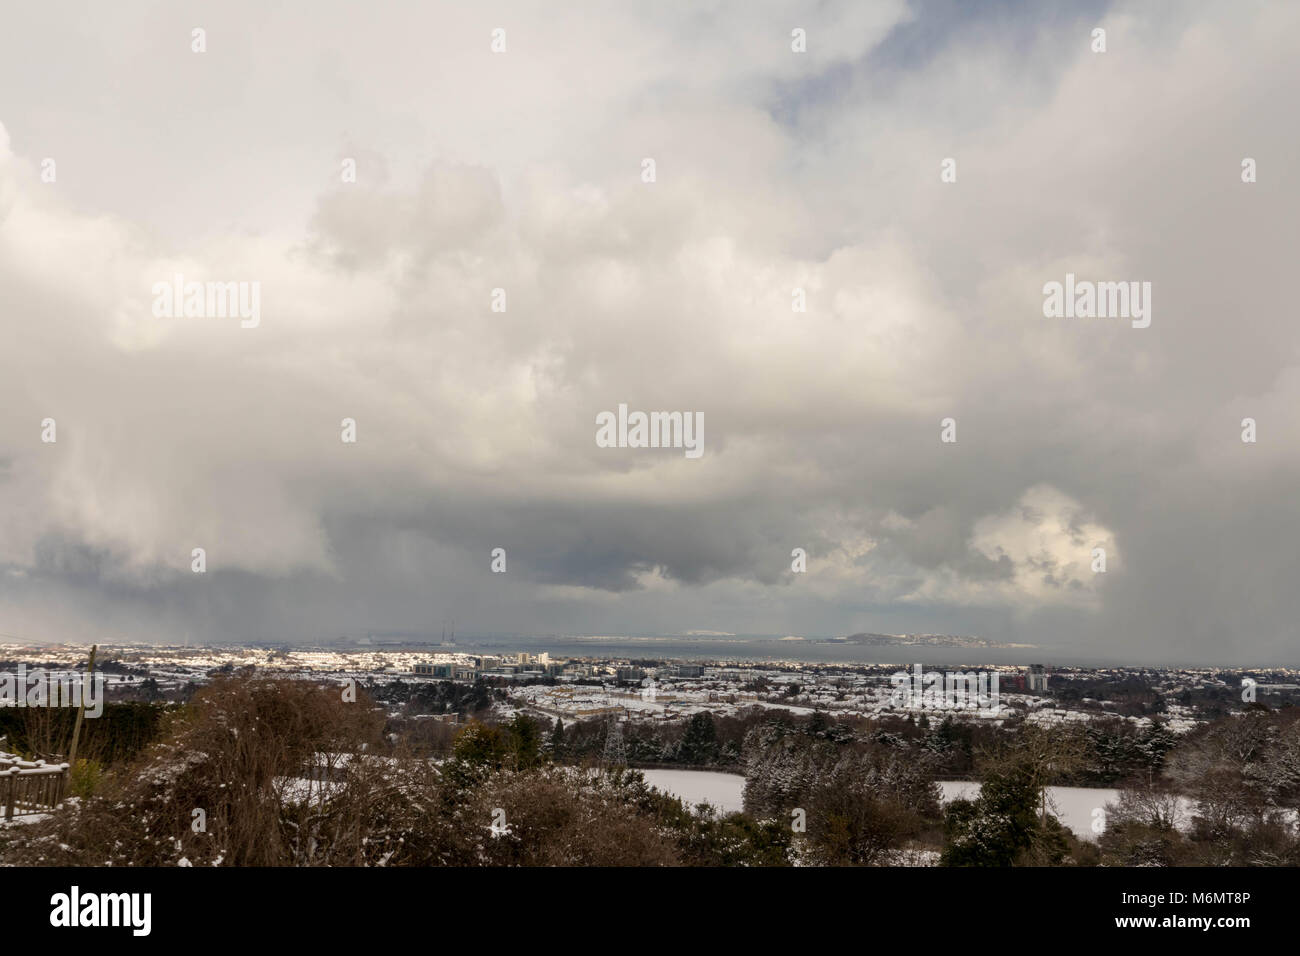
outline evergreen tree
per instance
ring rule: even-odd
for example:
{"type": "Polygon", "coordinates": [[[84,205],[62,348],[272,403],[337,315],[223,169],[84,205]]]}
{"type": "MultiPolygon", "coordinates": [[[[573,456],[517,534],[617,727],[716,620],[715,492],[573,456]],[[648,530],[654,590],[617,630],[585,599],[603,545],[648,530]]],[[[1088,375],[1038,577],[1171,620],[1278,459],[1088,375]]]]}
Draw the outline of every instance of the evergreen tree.
{"type": "Polygon", "coordinates": [[[500,766],[509,749],[505,736],[499,727],[485,725],[477,721],[471,721],[458,733],[453,746],[453,753],[455,758],[468,764],[492,767],[500,766]]]}
{"type": "Polygon", "coordinates": [[[1056,820],[1052,817],[1041,823],[1038,817],[1039,788],[1032,769],[1026,764],[1018,764],[1004,771],[990,774],[983,784],[979,798],[972,800],[954,800],[947,809],[945,820],[946,844],[941,857],[941,865],[1006,867],[1024,860],[1031,850],[1038,849],[1044,859],[1035,862],[1058,862],[1067,849],[1056,820]]]}
{"type": "Polygon", "coordinates": [[[712,715],[706,711],[693,715],[687,723],[679,751],[681,761],[692,764],[711,764],[716,762],[718,754],[718,745],[716,729],[712,715]]]}
{"type": "Polygon", "coordinates": [[[516,769],[530,769],[541,764],[541,735],[539,726],[533,719],[522,713],[517,713],[508,727],[511,749],[513,753],[516,769]]]}
{"type": "Polygon", "coordinates": [[[567,754],[567,749],[565,744],[564,729],[561,719],[556,717],[548,742],[548,749],[553,760],[561,760],[567,754]]]}

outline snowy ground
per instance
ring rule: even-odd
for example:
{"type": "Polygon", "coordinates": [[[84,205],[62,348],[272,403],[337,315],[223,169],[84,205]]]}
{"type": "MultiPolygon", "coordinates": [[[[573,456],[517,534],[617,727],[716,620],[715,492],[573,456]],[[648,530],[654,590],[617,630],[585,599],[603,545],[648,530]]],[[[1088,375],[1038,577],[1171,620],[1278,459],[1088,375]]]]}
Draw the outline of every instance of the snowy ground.
{"type": "Polygon", "coordinates": [[[743,793],[745,778],[741,775],[709,771],[662,769],[642,770],[648,784],[663,792],[681,799],[688,804],[707,802],[724,812],[739,812],[743,810],[743,793]]]}
{"type": "Polygon", "coordinates": [[[28,813],[14,816],[10,821],[5,821],[2,814],[0,814],[0,827],[25,825],[33,823],[42,822],[51,819],[51,813],[28,813]]]}
{"type": "MultiPolygon", "coordinates": [[[[1119,790],[1108,788],[1048,787],[1048,810],[1054,815],[1079,838],[1093,840],[1098,835],[1093,831],[1094,811],[1117,799],[1119,790]]],[[[979,795],[980,783],[972,781],[940,781],[943,803],[959,798],[973,799],[979,795]]]]}
{"type": "MultiPolygon", "coordinates": [[[[708,802],[726,812],[741,811],[743,806],[744,777],[740,775],[708,771],[657,769],[642,771],[648,784],[661,791],[680,798],[689,804],[708,802]]],[[[1096,835],[1093,831],[1094,810],[1116,799],[1119,791],[1106,788],[1048,787],[1049,810],[1080,838],[1095,839],[1096,835]]],[[[973,781],[940,781],[943,803],[959,797],[972,798],[978,796],[980,784],[973,781]]]]}

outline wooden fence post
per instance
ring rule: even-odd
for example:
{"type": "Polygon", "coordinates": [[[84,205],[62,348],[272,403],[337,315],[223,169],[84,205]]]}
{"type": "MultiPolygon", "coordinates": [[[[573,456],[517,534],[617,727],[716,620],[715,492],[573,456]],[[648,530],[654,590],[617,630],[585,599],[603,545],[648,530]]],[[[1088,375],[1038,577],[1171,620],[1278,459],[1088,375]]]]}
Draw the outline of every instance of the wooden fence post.
{"type": "Polygon", "coordinates": [[[4,801],[4,819],[9,822],[13,819],[15,807],[18,768],[15,767],[6,772],[0,772],[0,776],[6,777],[8,785],[4,801]]]}
{"type": "Polygon", "coordinates": [[[85,681],[82,682],[77,714],[75,720],[72,740],[69,755],[69,766],[75,768],[77,750],[80,732],[84,714],[87,689],[87,682],[93,680],[94,667],[97,645],[92,645],[89,658],[85,681]]]}

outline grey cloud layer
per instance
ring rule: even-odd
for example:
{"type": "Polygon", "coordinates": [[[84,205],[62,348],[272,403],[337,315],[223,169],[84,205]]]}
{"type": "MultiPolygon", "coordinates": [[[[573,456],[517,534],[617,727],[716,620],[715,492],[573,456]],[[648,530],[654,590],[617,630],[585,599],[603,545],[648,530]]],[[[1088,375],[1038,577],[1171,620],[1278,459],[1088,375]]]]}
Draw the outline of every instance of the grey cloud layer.
{"type": "Polygon", "coordinates": [[[348,630],[429,628],[449,615],[481,631],[969,632],[1147,659],[1295,660],[1300,373],[1290,291],[1297,214],[1294,56],[1300,13],[1280,4],[1123,5],[1068,17],[1009,5],[981,18],[933,4],[686,7],[617,13],[601,4],[556,17],[530,7],[491,10],[307,8],[270,13],[235,3],[209,15],[127,6],[102,32],[26,9],[0,50],[0,297],[6,344],[0,374],[0,630],[41,639],[101,636],[312,639],[348,630]],[[1041,286],[1066,274],[1153,282],[1153,324],[1042,318],[1041,286]],[[262,325],[152,317],[149,288],[174,275],[262,282],[262,325]],[[618,405],[705,413],[706,455],[596,448],[594,416],[618,405]],[[189,53],[189,28],[207,27],[209,53],[189,53]],[[1239,442],[1242,417],[1260,421],[1259,445],[1239,442]],[[487,572],[492,547],[508,549],[509,573],[487,572]],[[958,419],[958,443],[939,444],[939,419],[958,419]],[[337,182],[342,157],[358,158],[358,183],[337,182]],[[210,555],[206,579],[188,572],[194,546],[210,555]],[[507,28],[509,53],[487,52],[492,27],[507,28]],[[791,27],[808,29],[809,53],[789,53],[791,27]],[[1260,182],[1240,183],[1241,157],[1258,158],[1260,182]],[[809,550],[809,574],[788,572],[794,546],[809,550]],[[1088,51],[1092,26],[1108,28],[1108,53],[1088,51]],[[59,420],[58,445],[38,441],[43,417],[59,420]],[[656,158],[659,182],[639,183],[641,157],[656,158]],[[58,159],[58,184],[39,183],[43,157],[58,159]],[[939,161],[957,158],[958,183],[939,183],[939,161]],[[341,418],[358,420],[358,444],[339,442],[341,418]],[[1111,554],[1106,576],[1088,568],[1096,545],[1111,554]],[[808,290],[808,313],[789,311],[794,286],[808,290]],[[507,289],[508,312],[488,310],[495,287],[507,289]]]}

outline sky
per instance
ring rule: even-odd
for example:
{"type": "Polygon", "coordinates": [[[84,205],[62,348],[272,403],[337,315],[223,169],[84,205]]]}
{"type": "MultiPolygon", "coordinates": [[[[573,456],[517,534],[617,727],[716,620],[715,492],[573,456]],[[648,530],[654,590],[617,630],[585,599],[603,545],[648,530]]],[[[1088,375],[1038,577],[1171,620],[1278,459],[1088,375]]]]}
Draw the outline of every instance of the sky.
{"type": "Polygon", "coordinates": [[[319,641],[376,631],[482,634],[752,634],[947,633],[1045,645],[1122,662],[1299,663],[1300,324],[1295,313],[1300,6],[1288,3],[714,2],[684,3],[42,3],[6,11],[0,66],[0,634],[26,641],[319,641]],[[599,445],[596,416],[622,406],[703,416],[703,452],[599,445]],[[1046,317],[1044,285],[1078,281],[1150,283],[1149,326],[1114,317],[1046,317]],[[184,281],[257,284],[258,316],[160,314],[158,287],[184,281]]]}

